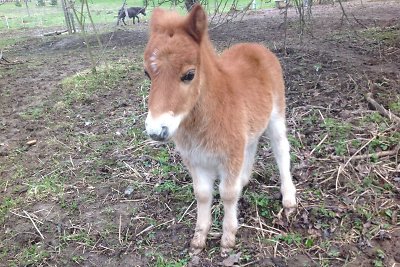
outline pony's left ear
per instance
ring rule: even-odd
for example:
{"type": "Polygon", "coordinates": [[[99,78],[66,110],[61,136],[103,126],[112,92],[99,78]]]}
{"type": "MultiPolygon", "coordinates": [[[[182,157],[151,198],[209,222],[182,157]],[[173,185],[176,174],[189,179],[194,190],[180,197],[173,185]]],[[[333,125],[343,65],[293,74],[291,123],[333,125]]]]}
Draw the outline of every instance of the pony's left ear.
{"type": "Polygon", "coordinates": [[[162,9],[158,7],[153,10],[151,19],[150,24],[151,29],[154,30],[156,29],[158,24],[159,24],[159,19],[164,15],[165,11],[162,9]]]}
{"type": "Polygon", "coordinates": [[[185,28],[187,33],[198,43],[200,43],[204,34],[207,30],[207,17],[203,9],[200,4],[195,4],[197,5],[194,5],[185,22],[185,28]]]}

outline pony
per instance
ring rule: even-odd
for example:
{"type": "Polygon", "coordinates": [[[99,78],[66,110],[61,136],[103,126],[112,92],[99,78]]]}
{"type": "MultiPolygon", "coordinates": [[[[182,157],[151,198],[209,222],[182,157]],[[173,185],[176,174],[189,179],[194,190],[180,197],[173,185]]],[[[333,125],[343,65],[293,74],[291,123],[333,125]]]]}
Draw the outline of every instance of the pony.
{"type": "Polygon", "coordinates": [[[124,24],[124,25],[128,25],[125,22],[126,13],[127,13],[129,18],[133,18],[133,24],[135,24],[135,18],[137,18],[138,22],[139,23],[140,23],[139,16],[137,15],[142,14],[145,16],[146,16],[145,9],[147,8],[143,7],[131,7],[126,9],[122,8],[118,11],[118,15],[117,26],[118,26],[121,19],[124,24]]]}
{"type": "Polygon", "coordinates": [[[148,114],[145,121],[146,133],[154,140],[164,142],[173,141],[193,179],[193,188],[197,203],[197,219],[193,237],[190,243],[191,255],[200,253],[205,246],[208,232],[212,223],[211,214],[214,182],[218,179],[220,196],[224,206],[223,231],[221,239],[221,255],[225,256],[235,247],[235,237],[238,229],[237,208],[243,187],[248,184],[251,174],[259,139],[266,131],[271,141],[272,147],[279,168],[283,209],[287,216],[296,209],[296,189],[290,173],[290,163],[289,144],[286,133],[285,112],[285,90],[281,66],[276,56],[262,45],[251,43],[236,44],[219,55],[217,55],[209,38],[207,17],[201,5],[196,4],[187,16],[181,16],[173,11],[169,11],[158,8],[153,11],[150,27],[150,36],[144,52],[144,72],[151,82],[148,99],[148,114]]]}

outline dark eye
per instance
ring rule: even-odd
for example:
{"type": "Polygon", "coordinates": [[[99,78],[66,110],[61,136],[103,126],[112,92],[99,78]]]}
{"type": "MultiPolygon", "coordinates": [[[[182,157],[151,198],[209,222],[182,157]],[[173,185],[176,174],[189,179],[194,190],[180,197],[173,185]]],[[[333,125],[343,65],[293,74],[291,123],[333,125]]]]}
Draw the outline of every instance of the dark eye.
{"type": "Polygon", "coordinates": [[[193,80],[195,76],[195,70],[193,69],[191,70],[190,70],[185,74],[181,77],[181,81],[184,82],[188,82],[193,80]]]}
{"type": "Polygon", "coordinates": [[[151,80],[149,73],[145,70],[144,69],[144,73],[146,77],[150,80],[151,80]]]}

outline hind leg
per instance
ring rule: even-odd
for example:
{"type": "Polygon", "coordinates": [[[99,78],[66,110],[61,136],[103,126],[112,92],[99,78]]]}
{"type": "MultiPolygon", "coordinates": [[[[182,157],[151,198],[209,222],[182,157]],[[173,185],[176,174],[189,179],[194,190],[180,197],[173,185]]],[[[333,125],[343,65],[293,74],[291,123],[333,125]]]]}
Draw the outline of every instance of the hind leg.
{"type": "Polygon", "coordinates": [[[242,186],[246,186],[250,180],[256,153],[258,144],[258,140],[248,143],[246,147],[243,166],[241,172],[241,176],[242,186]]]}
{"type": "Polygon", "coordinates": [[[258,144],[258,140],[247,143],[243,155],[245,157],[238,156],[236,160],[236,164],[241,166],[239,171],[231,173],[230,176],[221,177],[221,181],[219,187],[220,195],[223,202],[224,208],[223,231],[221,242],[221,255],[226,257],[235,245],[235,238],[238,227],[237,212],[238,201],[239,201],[243,187],[248,184],[250,178],[258,144]]]}
{"type": "Polygon", "coordinates": [[[275,158],[279,169],[280,175],[281,188],[282,200],[282,204],[284,208],[287,215],[294,211],[297,205],[296,202],[296,191],[294,183],[293,185],[292,177],[290,171],[290,148],[286,133],[286,128],[284,115],[276,114],[272,114],[268,127],[267,132],[270,139],[275,158]]]}

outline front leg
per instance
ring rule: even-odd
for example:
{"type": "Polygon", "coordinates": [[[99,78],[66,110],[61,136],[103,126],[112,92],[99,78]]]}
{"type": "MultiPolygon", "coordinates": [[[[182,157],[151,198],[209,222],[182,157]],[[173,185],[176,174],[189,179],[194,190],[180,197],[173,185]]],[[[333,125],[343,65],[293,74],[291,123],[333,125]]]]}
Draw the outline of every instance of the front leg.
{"type": "Polygon", "coordinates": [[[237,212],[237,207],[239,199],[241,194],[242,188],[242,183],[241,178],[238,174],[238,176],[233,176],[222,179],[219,188],[221,198],[223,202],[224,208],[223,231],[221,242],[221,256],[225,257],[234,248],[235,244],[235,238],[238,227],[237,212]]]}
{"type": "Polygon", "coordinates": [[[140,20],[138,14],[136,17],[138,21],[139,24],[140,22],[140,20]]]}
{"type": "Polygon", "coordinates": [[[197,204],[197,220],[196,225],[195,232],[190,245],[192,254],[197,254],[201,252],[204,247],[205,249],[207,235],[211,226],[211,209],[213,197],[213,186],[216,176],[213,171],[202,168],[196,167],[194,168],[189,168],[193,178],[193,183],[194,193],[196,198],[197,204]]]}

